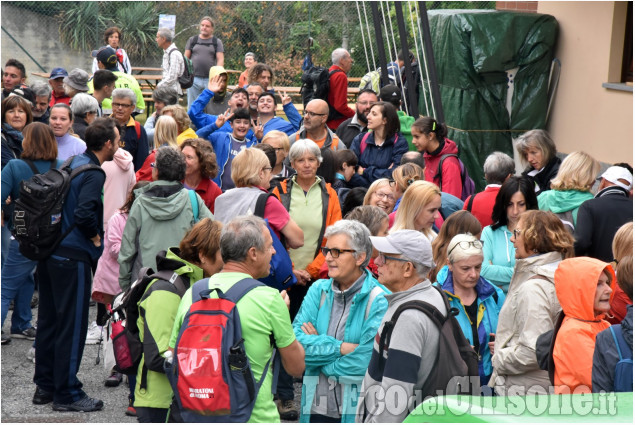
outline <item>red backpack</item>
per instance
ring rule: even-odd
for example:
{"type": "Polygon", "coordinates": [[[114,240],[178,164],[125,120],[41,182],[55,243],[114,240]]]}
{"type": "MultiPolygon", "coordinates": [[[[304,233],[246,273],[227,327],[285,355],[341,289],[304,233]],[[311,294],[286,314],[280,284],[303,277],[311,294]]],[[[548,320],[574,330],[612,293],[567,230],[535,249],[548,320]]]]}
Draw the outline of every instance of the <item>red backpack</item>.
{"type": "MultiPolygon", "coordinates": [[[[225,294],[218,288],[208,289],[208,279],[200,280],[192,286],[192,304],[183,321],[175,347],[172,365],[166,364],[166,373],[171,384],[182,418],[186,422],[247,422],[251,416],[259,390],[266,376],[271,363],[276,354],[275,350],[266,365],[259,381],[255,381],[245,349],[239,315],[236,305],[243,296],[253,289],[264,284],[251,278],[247,278],[235,283],[225,294]],[[219,298],[210,298],[210,294],[216,290],[219,298]]],[[[273,391],[276,384],[276,371],[274,366],[273,391]]]]}

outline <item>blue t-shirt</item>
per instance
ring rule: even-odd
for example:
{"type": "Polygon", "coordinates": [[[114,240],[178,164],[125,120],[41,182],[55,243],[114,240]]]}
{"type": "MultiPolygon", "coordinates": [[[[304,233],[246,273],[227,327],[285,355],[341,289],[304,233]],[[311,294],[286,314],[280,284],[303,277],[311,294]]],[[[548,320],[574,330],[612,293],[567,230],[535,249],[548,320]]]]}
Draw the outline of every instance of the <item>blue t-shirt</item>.
{"type": "Polygon", "coordinates": [[[236,187],[231,177],[231,165],[235,156],[241,151],[246,148],[246,140],[240,141],[232,136],[231,135],[231,145],[228,159],[224,167],[221,182],[222,180],[222,190],[225,191],[236,187]]]}

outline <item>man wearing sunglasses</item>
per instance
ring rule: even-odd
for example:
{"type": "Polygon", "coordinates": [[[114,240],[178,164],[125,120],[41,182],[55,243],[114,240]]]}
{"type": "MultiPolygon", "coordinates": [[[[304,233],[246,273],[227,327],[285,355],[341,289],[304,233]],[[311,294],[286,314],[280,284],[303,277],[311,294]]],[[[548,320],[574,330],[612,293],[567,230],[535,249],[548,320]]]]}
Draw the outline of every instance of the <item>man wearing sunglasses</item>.
{"type": "Polygon", "coordinates": [[[404,310],[395,323],[389,343],[380,354],[379,343],[385,323],[391,320],[398,307],[409,301],[423,301],[435,306],[444,317],[447,313],[442,296],[439,291],[435,289],[427,278],[428,273],[434,266],[431,244],[422,232],[412,230],[399,230],[385,237],[370,237],[373,246],[380,254],[374,259],[378,269],[378,281],[393,292],[385,297],[388,302],[388,308],[376,335],[371,359],[362,386],[360,395],[364,402],[359,402],[356,421],[361,422],[402,422],[415,406],[410,404],[417,398],[435,364],[439,341],[439,330],[426,314],[416,309],[404,310]],[[390,397],[383,397],[387,394],[397,395],[390,397]]]}

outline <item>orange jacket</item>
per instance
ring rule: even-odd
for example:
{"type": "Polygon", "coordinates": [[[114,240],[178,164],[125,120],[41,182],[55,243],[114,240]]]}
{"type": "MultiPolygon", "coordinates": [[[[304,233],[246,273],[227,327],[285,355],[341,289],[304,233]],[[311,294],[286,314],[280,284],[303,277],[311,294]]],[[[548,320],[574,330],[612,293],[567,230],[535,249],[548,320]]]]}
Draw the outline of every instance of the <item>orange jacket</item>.
{"type": "Polygon", "coordinates": [[[603,270],[608,269],[611,276],[611,287],[615,289],[615,276],[612,267],[608,264],[596,259],[587,257],[578,257],[561,261],[555,273],[555,287],[557,296],[565,315],[562,325],[557,334],[553,355],[555,367],[554,382],[556,394],[577,393],[590,393],[592,386],[592,369],[596,335],[601,331],[609,327],[609,323],[603,319],[604,314],[596,316],[593,307],[598,279],[603,270]]]}
{"type": "MultiPolygon", "coordinates": [[[[322,192],[322,199],[323,207],[321,213],[322,226],[318,240],[321,241],[316,248],[316,253],[314,259],[306,268],[307,271],[311,276],[314,281],[319,278],[319,271],[325,259],[320,249],[326,241],[323,236],[326,228],[327,227],[342,219],[341,211],[338,197],[335,191],[329,183],[325,183],[323,179],[320,179],[320,185],[322,192]]],[[[281,202],[289,212],[293,219],[293,211],[289,210],[290,202],[291,190],[293,183],[291,176],[277,185],[272,192],[281,202]]]]}

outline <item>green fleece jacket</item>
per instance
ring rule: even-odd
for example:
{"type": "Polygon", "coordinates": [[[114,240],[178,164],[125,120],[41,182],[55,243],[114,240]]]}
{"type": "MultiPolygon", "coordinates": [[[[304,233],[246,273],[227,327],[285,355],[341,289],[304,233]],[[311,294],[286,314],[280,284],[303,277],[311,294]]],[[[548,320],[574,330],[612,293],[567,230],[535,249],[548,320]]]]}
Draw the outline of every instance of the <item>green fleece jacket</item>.
{"type": "MultiPolygon", "coordinates": [[[[135,191],[136,199],[131,208],[123,233],[118,261],[120,266],[119,273],[119,283],[122,290],[126,290],[135,279],[141,267],[150,267],[156,270],[155,255],[171,246],[177,246],[194,223],[194,216],[189,193],[180,182],[157,180],[135,191]]],[[[198,194],[195,195],[198,203],[199,220],[208,217],[213,219],[214,217],[198,194]]]]}
{"type": "Polygon", "coordinates": [[[571,211],[575,227],[577,220],[577,215],[579,207],[584,201],[591,199],[595,196],[589,192],[585,192],[576,190],[548,190],[538,194],[538,205],[540,210],[549,211],[557,214],[571,211]]]}
{"type": "MultiPolygon", "coordinates": [[[[169,282],[161,280],[154,280],[149,285],[139,303],[139,316],[137,323],[140,333],[140,338],[143,344],[143,356],[137,374],[134,407],[168,408],[172,400],[172,389],[163,369],[164,352],[167,350],[176,314],[181,298],[175,286],[169,282]],[[142,376],[146,373],[145,388],[141,388],[144,381],[142,376]]],[[[159,254],[157,260],[157,270],[169,270],[189,279],[186,289],[190,287],[199,280],[203,279],[203,269],[180,258],[180,250],[174,246],[163,256],[159,254]]]]}

